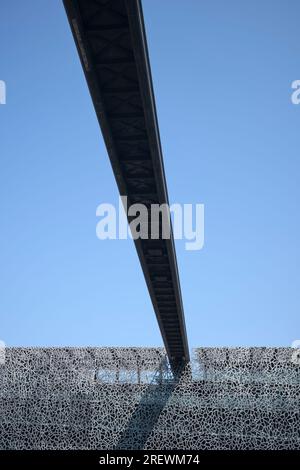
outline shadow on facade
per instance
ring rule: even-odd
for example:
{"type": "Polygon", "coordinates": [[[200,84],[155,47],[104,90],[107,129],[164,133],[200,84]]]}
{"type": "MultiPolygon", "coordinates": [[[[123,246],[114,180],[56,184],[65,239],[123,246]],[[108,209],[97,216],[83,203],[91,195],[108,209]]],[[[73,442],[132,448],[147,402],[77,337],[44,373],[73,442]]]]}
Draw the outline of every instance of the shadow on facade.
{"type": "Polygon", "coordinates": [[[182,374],[183,370],[179,368],[176,374],[171,374],[164,361],[160,365],[155,374],[154,378],[145,391],[135,410],[130,418],[124,431],[115,447],[116,450],[139,450],[143,449],[162,412],[176,387],[182,374]]]}

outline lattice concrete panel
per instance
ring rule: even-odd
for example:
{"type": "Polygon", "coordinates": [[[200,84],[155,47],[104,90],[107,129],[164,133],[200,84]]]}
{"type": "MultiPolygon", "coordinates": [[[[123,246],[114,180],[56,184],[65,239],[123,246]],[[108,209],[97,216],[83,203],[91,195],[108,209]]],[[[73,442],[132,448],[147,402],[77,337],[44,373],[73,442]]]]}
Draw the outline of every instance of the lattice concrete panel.
{"type": "Polygon", "coordinates": [[[293,350],[289,348],[233,348],[203,348],[194,350],[192,361],[176,380],[170,372],[163,349],[147,348],[7,348],[5,352],[5,362],[0,368],[0,449],[7,449],[188,449],[300,449],[300,364],[292,360],[293,350]]]}

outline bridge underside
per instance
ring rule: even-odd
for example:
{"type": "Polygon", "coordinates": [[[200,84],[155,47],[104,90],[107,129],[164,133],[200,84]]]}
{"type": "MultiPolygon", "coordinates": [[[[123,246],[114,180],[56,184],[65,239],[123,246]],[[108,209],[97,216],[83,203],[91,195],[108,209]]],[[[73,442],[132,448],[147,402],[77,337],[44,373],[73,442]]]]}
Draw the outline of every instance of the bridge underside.
{"type": "MultiPolygon", "coordinates": [[[[64,0],[66,11],[107,149],[120,194],[128,197],[128,204],[141,203],[149,207],[153,204],[168,203],[168,198],[150,69],[142,11],[140,1],[135,0],[64,0]]],[[[161,232],[158,239],[139,239],[135,241],[137,251],[157,318],[164,343],[172,367],[175,371],[189,360],[189,354],[173,236],[169,239],[162,239],[161,232]]],[[[147,226],[151,227],[151,215],[147,226]]]]}

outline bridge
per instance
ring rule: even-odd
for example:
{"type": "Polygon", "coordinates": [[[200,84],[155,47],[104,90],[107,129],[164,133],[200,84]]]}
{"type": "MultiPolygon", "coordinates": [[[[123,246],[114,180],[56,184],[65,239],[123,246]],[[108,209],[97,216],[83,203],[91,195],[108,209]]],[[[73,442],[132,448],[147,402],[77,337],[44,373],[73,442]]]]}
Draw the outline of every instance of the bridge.
{"type": "MultiPolygon", "coordinates": [[[[64,0],[65,8],[102,133],[120,194],[128,197],[128,206],[137,203],[143,204],[148,208],[153,204],[168,204],[168,196],[151,74],[142,8],[140,0],[64,0]]],[[[163,238],[160,226],[158,239],[135,239],[135,245],[157,319],[164,344],[173,372],[184,366],[189,360],[189,353],[180,285],[172,229],[170,238],[163,238]]]]}

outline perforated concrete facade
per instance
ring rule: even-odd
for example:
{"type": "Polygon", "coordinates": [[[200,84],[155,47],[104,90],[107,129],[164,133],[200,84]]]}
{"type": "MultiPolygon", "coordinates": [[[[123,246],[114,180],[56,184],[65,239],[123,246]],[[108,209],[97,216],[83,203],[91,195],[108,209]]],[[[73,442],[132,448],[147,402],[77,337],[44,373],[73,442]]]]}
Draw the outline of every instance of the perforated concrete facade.
{"type": "Polygon", "coordinates": [[[292,360],[293,349],[251,348],[247,349],[203,348],[194,350],[192,362],[175,380],[170,372],[163,349],[129,348],[7,348],[5,352],[5,363],[0,366],[0,411],[1,415],[0,434],[0,449],[134,449],[138,448],[153,449],[300,449],[300,366],[292,360]]]}

